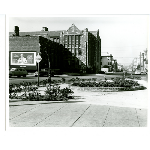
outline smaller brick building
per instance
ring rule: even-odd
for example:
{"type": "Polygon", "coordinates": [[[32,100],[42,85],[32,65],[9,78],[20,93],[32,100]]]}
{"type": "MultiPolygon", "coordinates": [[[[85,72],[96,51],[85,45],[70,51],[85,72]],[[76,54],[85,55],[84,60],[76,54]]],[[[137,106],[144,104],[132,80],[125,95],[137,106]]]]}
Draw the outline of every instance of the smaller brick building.
{"type": "Polygon", "coordinates": [[[17,68],[15,67],[25,68],[27,70],[35,70],[37,69],[36,65],[35,58],[38,53],[40,53],[40,49],[39,38],[38,36],[10,36],[9,39],[9,68],[17,68]],[[25,59],[25,61],[22,60],[22,63],[21,60],[22,59],[25,59]],[[22,57],[24,58],[21,58],[22,57]]]}
{"type": "Polygon", "coordinates": [[[102,54],[101,59],[101,68],[108,68],[109,73],[110,72],[113,71],[114,66],[113,61],[113,56],[110,54],[111,55],[107,54],[102,54]]]}

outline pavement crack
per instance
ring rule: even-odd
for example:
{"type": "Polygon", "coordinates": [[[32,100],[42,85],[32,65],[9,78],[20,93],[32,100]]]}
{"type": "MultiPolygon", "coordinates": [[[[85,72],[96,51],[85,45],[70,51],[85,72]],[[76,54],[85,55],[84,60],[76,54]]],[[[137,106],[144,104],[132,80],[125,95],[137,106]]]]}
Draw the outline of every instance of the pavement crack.
{"type": "Polygon", "coordinates": [[[108,116],[109,110],[110,112],[110,106],[107,112],[106,117],[102,126],[103,127],[104,127],[108,116]]]}
{"type": "Polygon", "coordinates": [[[36,126],[45,120],[49,117],[53,115],[55,113],[62,109],[62,108],[66,106],[65,104],[64,106],[63,106],[52,113],[43,119],[39,122],[32,126],[35,127],[36,126]]]}
{"type": "Polygon", "coordinates": [[[37,106],[32,108],[32,109],[26,111],[14,117],[9,119],[10,120],[11,120],[20,116],[26,113],[31,111],[31,110],[35,109],[41,105],[41,104],[37,106]]]}
{"type": "Polygon", "coordinates": [[[137,112],[137,111],[136,107],[135,109],[137,116],[137,118],[139,126],[140,128],[140,124],[137,112]]]}
{"type": "Polygon", "coordinates": [[[89,108],[91,105],[91,103],[85,110],[75,121],[70,127],[72,127],[83,115],[89,108]]]}

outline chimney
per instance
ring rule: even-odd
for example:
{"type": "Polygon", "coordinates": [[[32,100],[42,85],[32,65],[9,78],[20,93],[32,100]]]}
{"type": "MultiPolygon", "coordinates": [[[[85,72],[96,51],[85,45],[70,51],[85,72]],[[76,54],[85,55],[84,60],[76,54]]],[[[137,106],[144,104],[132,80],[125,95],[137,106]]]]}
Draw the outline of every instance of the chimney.
{"type": "Polygon", "coordinates": [[[88,28],[85,28],[84,31],[87,32],[88,32],[88,28]]]}
{"type": "Polygon", "coordinates": [[[42,31],[48,31],[48,28],[46,27],[42,27],[42,31]]]}
{"type": "Polygon", "coordinates": [[[14,34],[15,36],[19,36],[19,27],[18,26],[14,26],[14,34]]]}

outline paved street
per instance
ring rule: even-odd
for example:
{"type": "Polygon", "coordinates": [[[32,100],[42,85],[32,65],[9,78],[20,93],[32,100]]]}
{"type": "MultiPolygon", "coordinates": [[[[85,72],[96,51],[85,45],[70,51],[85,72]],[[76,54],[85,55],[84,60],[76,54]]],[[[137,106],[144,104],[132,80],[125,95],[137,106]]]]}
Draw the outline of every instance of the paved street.
{"type": "MultiPolygon", "coordinates": [[[[147,127],[147,114],[148,104],[147,106],[148,98],[148,89],[145,90],[134,91],[116,92],[93,92],[79,91],[75,90],[74,93],[75,99],[69,100],[68,102],[48,101],[30,101],[10,100],[9,105],[9,126],[12,127],[147,127]]],[[[143,85],[147,86],[147,82],[143,80],[144,81],[140,81],[143,85]]]]}
{"type": "MultiPolygon", "coordinates": [[[[76,77],[83,79],[93,78],[97,78],[98,80],[101,79],[105,79],[105,78],[109,79],[117,77],[122,77],[122,75],[110,75],[102,74],[92,75],[94,74],[90,75],[81,76],[75,75],[71,76],[67,75],[63,74],[65,75],[56,75],[50,79],[55,80],[61,80],[61,78],[65,78],[66,79],[66,83],[69,79],[73,78],[77,78],[76,77]]],[[[9,78],[9,83],[14,83],[19,84],[19,83],[24,81],[25,82],[33,82],[38,81],[38,77],[35,77],[32,73],[31,75],[27,75],[27,77],[19,77],[19,78],[14,76],[14,77],[9,78]]],[[[138,76],[142,77],[142,80],[148,81],[148,75],[132,75],[138,77],[140,77],[138,76]]],[[[39,77],[39,81],[45,80],[49,77],[39,77]]]]}

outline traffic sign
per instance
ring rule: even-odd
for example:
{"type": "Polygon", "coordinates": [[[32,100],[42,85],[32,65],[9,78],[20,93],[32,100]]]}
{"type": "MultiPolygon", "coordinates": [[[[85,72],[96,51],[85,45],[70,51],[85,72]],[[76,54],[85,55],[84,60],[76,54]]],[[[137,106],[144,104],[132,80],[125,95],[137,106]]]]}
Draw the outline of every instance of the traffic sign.
{"type": "Polygon", "coordinates": [[[38,64],[42,59],[40,55],[39,56],[39,52],[35,59],[38,64]]]}

